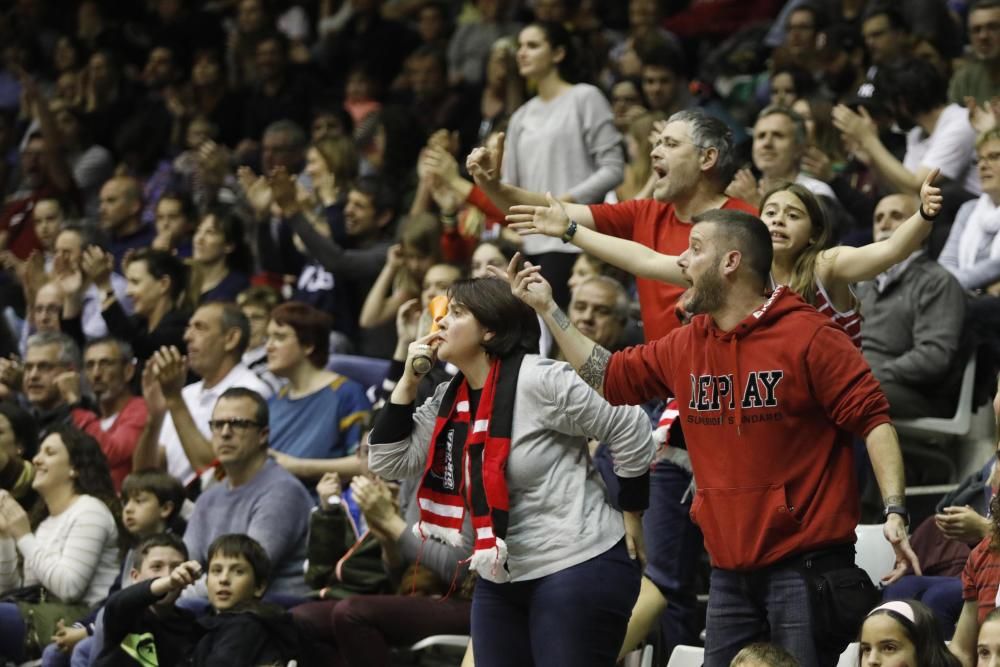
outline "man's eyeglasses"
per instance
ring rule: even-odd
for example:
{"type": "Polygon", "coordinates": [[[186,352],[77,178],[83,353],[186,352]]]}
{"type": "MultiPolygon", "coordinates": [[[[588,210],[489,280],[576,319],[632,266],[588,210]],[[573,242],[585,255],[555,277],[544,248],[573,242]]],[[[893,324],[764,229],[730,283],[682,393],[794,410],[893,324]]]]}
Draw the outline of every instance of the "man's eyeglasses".
{"type": "Polygon", "coordinates": [[[981,162],[986,162],[991,164],[995,164],[1000,163],[1000,152],[991,152],[989,153],[977,155],[973,162],[978,165],[981,162]]]}
{"type": "Polygon", "coordinates": [[[252,428],[260,428],[264,425],[252,420],[242,419],[225,419],[221,420],[210,420],[208,423],[210,430],[214,433],[223,433],[227,426],[236,434],[244,434],[252,428]]]}

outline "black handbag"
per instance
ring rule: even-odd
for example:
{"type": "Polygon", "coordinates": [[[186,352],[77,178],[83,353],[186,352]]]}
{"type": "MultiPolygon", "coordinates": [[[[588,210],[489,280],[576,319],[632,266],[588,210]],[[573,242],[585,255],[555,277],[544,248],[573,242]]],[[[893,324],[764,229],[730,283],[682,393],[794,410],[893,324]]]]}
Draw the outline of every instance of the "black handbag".
{"type": "Polygon", "coordinates": [[[854,549],[850,546],[801,555],[798,568],[808,586],[813,617],[814,638],[818,646],[838,651],[857,638],[858,631],[866,616],[881,601],[881,595],[872,582],[867,572],[854,564],[854,549]]]}

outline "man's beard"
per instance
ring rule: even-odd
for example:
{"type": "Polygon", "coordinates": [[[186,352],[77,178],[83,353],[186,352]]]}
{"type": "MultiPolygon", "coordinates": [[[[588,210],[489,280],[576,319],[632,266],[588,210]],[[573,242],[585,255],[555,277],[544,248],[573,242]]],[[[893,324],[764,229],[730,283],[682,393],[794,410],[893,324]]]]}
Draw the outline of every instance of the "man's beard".
{"type": "Polygon", "coordinates": [[[724,285],[717,270],[705,274],[697,280],[695,284],[683,295],[682,305],[685,311],[691,315],[706,313],[710,313],[719,309],[725,301],[724,285]]]}

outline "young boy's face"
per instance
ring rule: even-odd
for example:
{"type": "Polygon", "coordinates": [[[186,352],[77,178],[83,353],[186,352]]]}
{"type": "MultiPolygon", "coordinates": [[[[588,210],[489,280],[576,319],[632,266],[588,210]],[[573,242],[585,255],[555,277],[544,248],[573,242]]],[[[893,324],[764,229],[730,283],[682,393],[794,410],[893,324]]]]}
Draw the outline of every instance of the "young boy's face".
{"type": "Polygon", "coordinates": [[[123,508],[123,523],[130,534],[141,537],[163,532],[166,527],[166,520],[173,510],[172,502],[161,504],[156,495],[147,491],[140,491],[130,495],[123,508]]]}
{"type": "Polygon", "coordinates": [[[184,555],[171,546],[154,546],[148,550],[138,570],[133,568],[130,574],[134,583],[170,575],[173,570],[185,561],[184,555]]]}
{"type": "Polygon", "coordinates": [[[266,582],[258,583],[253,569],[249,561],[243,556],[230,556],[216,553],[210,561],[206,580],[209,601],[213,608],[220,612],[262,596],[266,587],[266,582]]]}

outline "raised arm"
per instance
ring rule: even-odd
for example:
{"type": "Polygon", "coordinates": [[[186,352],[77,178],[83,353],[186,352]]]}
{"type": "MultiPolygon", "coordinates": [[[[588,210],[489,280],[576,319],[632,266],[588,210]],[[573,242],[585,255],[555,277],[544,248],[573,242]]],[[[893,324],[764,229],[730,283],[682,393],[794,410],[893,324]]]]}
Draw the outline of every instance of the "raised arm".
{"type": "MultiPolygon", "coordinates": [[[[501,211],[507,211],[514,205],[548,206],[546,194],[533,192],[502,182],[500,168],[503,156],[504,134],[499,133],[494,147],[480,147],[473,150],[466,160],[466,168],[476,183],[501,211]]],[[[593,229],[595,225],[589,206],[581,204],[565,203],[567,214],[580,225],[593,229]]]]}
{"type": "Polygon", "coordinates": [[[920,209],[894,231],[888,239],[856,248],[848,246],[839,246],[822,253],[820,260],[821,266],[827,266],[828,282],[852,283],[872,279],[905,259],[919,248],[931,230],[931,220],[939,214],[942,204],[941,190],[932,184],[940,172],[937,168],[926,175],[920,190],[920,209]]]}
{"type": "Polygon", "coordinates": [[[211,444],[202,434],[195,422],[183,398],[182,390],[187,371],[186,361],[177,348],[173,347],[168,348],[164,347],[155,353],[148,363],[153,365],[156,377],[162,391],[181,445],[192,468],[199,472],[211,465],[215,457],[211,444]]]}
{"type": "Polygon", "coordinates": [[[535,310],[549,329],[568,363],[575,369],[584,381],[603,397],[604,379],[611,353],[585,336],[572,325],[567,315],[557,306],[552,297],[551,287],[540,274],[540,268],[526,261],[521,272],[517,269],[522,259],[520,253],[515,253],[505,273],[494,267],[490,268],[491,274],[509,281],[513,294],[535,310]]]}
{"type": "Polygon", "coordinates": [[[838,105],[833,111],[833,121],[836,128],[844,135],[855,141],[871,158],[871,165],[892,187],[901,192],[912,194],[917,194],[930,170],[923,166],[915,173],[906,168],[882,143],[879,137],[877,127],[866,110],[862,107],[859,114],[844,105],[838,105]]]}
{"type": "Polygon", "coordinates": [[[507,217],[510,227],[522,235],[541,234],[557,238],[565,238],[572,222],[578,222],[568,241],[591,255],[637,276],[684,286],[686,282],[677,263],[677,257],[662,254],[634,241],[607,235],[581,224],[568,213],[568,208],[577,206],[560,202],[552,197],[550,193],[545,193],[546,206],[518,205],[512,206],[507,217]]]}

